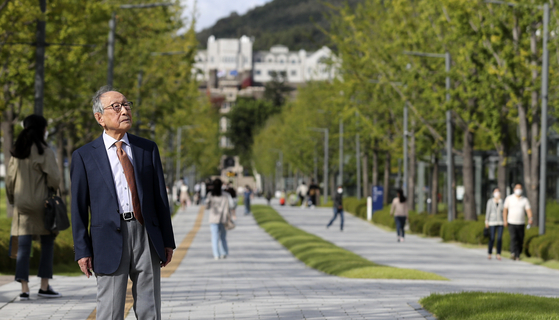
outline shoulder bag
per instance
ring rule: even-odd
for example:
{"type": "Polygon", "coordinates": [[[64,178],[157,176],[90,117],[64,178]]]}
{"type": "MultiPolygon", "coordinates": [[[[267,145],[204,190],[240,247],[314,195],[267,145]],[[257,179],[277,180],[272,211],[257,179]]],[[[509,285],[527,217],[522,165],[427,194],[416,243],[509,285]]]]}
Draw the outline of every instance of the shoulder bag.
{"type": "Polygon", "coordinates": [[[61,197],[52,189],[48,187],[48,196],[45,201],[44,220],[44,227],[52,233],[56,233],[60,231],[68,229],[70,225],[66,206],[61,197]]]}

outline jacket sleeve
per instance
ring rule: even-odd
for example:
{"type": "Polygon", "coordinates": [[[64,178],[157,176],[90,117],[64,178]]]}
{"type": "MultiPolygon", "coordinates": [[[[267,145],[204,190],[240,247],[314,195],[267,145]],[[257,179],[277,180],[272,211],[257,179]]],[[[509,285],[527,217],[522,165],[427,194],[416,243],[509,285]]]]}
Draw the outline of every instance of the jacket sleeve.
{"type": "Polygon", "coordinates": [[[489,218],[491,214],[491,205],[490,201],[492,201],[492,199],[489,199],[487,203],[486,209],[485,222],[486,223],[488,223],[489,222],[489,218]]]}
{"type": "Polygon", "coordinates": [[[153,172],[157,176],[153,178],[154,183],[153,190],[154,188],[155,206],[160,223],[159,227],[163,236],[164,247],[169,248],[176,248],[171,218],[170,210],[163,173],[163,170],[160,158],[160,154],[157,146],[154,142],[154,148],[152,152],[152,162],[154,166],[153,172]]]}
{"type": "Polygon", "coordinates": [[[9,161],[7,169],[6,182],[6,192],[9,203],[13,205],[14,203],[14,197],[15,187],[17,172],[17,163],[15,157],[12,156],[9,161]]]}
{"type": "Polygon", "coordinates": [[[91,240],[88,229],[89,223],[89,209],[90,205],[89,190],[87,175],[83,159],[79,152],[75,151],[72,156],[71,175],[71,194],[72,198],[71,205],[72,231],[74,243],[75,259],[76,261],[85,257],[93,257],[92,241],[91,240]]]}
{"type": "Polygon", "coordinates": [[[390,210],[390,215],[393,215],[395,210],[395,202],[393,199],[390,210]]]}
{"type": "Polygon", "coordinates": [[[54,152],[49,148],[45,148],[45,154],[44,161],[41,165],[41,170],[46,174],[47,178],[47,185],[49,188],[58,189],[60,185],[60,174],[55,156],[54,152]]]}

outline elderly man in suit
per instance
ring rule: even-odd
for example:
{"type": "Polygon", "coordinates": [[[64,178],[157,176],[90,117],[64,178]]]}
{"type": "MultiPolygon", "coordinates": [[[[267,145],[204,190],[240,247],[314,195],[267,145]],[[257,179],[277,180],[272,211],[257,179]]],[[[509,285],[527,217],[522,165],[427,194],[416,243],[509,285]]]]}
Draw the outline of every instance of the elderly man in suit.
{"type": "Polygon", "coordinates": [[[71,176],[72,182],[72,220],[75,256],[82,271],[89,277],[94,271],[97,281],[97,319],[123,319],[128,277],[133,281],[134,310],[138,319],[161,319],[160,268],[166,266],[171,260],[175,246],[168,201],[158,147],[154,142],[126,133],[132,126],[131,103],[120,93],[105,85],[94,96],[92,102],[95,119],[104,130],[100,137],[75,151],[72,156],[71,176]]]}

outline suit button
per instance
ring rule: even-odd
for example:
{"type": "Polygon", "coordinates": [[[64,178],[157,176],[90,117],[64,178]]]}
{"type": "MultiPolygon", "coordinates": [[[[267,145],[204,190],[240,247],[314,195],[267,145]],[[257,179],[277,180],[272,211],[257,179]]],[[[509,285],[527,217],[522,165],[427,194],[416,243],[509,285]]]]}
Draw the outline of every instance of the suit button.
{"type": "Polygon", "coordinates": [[[120,232],[121,230],[121,228],[117,228],[117,231],[120,232]]]}

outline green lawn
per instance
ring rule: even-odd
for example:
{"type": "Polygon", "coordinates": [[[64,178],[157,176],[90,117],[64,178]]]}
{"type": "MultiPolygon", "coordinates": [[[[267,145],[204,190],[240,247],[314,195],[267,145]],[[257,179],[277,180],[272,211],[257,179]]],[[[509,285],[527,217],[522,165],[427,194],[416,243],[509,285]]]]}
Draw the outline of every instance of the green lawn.
{"type": "Polygon", "coordinates": [[[258,224],[267,232],[289,250],[296,257],[310,267],[328,274],[349,278],[382,279],[402,279],[425,280],[449,280],[433,273],[410,269],[403,269],[376,264],[354,253],[339,247],[315,235],[308,233],[289,224],[271,207],[260,205],[253,205],[252,210],[253,214],[258,224]]]}
{"type": "Polygon", "coordinates": [[[435,315],[438,320],[502,320],[559,319],[559,299],[518,294],[502,293],[464,292],[465,293],[442,294],[433,294],[419,301],[424,308],[435,315]]]}

